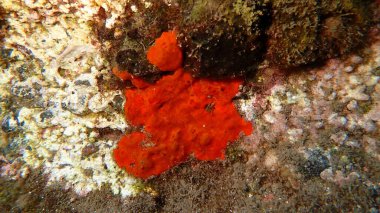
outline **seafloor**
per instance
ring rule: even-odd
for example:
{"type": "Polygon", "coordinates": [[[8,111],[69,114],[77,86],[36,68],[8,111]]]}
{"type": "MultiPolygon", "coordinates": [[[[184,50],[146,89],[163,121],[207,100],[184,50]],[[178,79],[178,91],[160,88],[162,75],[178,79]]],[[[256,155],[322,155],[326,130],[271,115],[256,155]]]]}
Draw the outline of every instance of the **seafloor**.
{"type": "MultiPolygon", "coordinates": [[[[1,53],[0,60],[0,212],[288,212],[380,212],[380,37],[376,11],[364,42],[349,52],[304,66],[294,68],[275,66],[266,60],[261,61],[255,73],[248,78],[235,105],[242,116],[253,123],[254,131],[228,147],[225,160],[203,161],[192,159],[156,177],[145,180],[136,179],[117,166],[113,159],[112,152],[121,136],[132,128],[124,118],[123,105],[125,101],[122,82],[112,75],[111,70],[114,63],[105,52],[113,47],[112,41],[103,38],[95,32],[100,8],[108,14],[103,24],[110,29],[120,27],[120,20],[125,19],[127,0],[118,1],[104,0],[0,0],[1,53]]],[[[143,1],[146,8],[152,4],[147,1],[143,1]]],[[[115,38],[121,32],[113,30],[115,38]]],[[[140,13],[133,6],[131,12],[140,13]]]]}

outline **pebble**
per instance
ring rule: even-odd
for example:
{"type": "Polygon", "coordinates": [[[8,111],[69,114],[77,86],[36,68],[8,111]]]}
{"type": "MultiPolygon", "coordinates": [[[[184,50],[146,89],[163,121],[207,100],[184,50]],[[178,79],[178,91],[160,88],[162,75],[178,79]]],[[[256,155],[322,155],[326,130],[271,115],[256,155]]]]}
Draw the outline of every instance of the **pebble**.
{"type": "Polygon", "coordinates": [[[308,80],[312,81],[316,79],[316,75],[314,74],[312,74],[308,76],[308,80]]]}
{"type": "Polygon", "coordinates": [[[16,120],[13,117],[13,116],[8,115],[4,117],[1,124],[1,128],[4,132],[8,133],[12,132],[16,130],[18,125],[16,120]]]}
{"type": "Polygon", "coordinates": [[[289,140],[293,142],[294,142],[300,139],[303,133],[303,130],[301,129],[296,129],[292,128],[294,129],[289,129],[287,132],[289,136],[289,140]]]}
{"type": "Polygon", "coordinates": [[[348,115],[347,118],[348,116],[348,121],[346,127],[348,130],[353,131],[357,128],[358,124],[357,123],[357,118],[353,115],[348,115]]]}
{"type": "Polygon", "coordinates": [[[273,170],[274,170],[276,166],[277,168],[278,163],[278,159],[277,155],[273,150],[269,150],[265,157],[264,162],[264,164],[268,169],[273,170]]]}
{"type": "Polygon", "coordinates": [[[370,111],[365,115],[369,116],[367,117],[374,121],[379,122],[380,122],[380,104],[373,106],[370,111]]]}
{"type": "Polygon", "coordinates": [[[359,121],[359,125],[367,132],[374,132],[376,129],[376,124],[371,120],[369,119],[365,121],[359,121]]]}
{"type": "Polygon", "coordinates": [[[370,96],[364,93],[365,89],[366,89],[365,85],[360,85],[362,86],[359,86],[354,90],[349,91],[348,97],[352,98],[356,100],[363,101],[368,101],[370,98],[370,96]]]}
{"type": "Polygon", "coordinates": [[[43,122],[46,120],[44,119],[49,119],[53,117],[54,116],[52,111],[51,110],[47,110],[47,111],[42,112],[40,115],[41,122],[43,122]]]}
{"type": "Polygon", "coordinates": [[[337,95],[337,93],[335,92],[333,92],[326,98],[331,101],[336,99],[337,95]]]}
{"type": "Polygon", "coordinates": [[[346,125],[347,121],[347,118],[346,118],[342,116],[338,116],[338,114],[336,113],[334,113],[330,115],[328,119],[328,123],[336,126],[341,127],[345,125],[346,125]]]}
{"type": "Polygon", "coordinates": [[[362,84],[362,80],[357,76],[355,75],[351,75],[349,78],[349,83],[353,85],[358,85],[362,84]]]}
{"type": "Polygon", "coordinates": [[[329,80],[333,78],[334,75],[331,73],[326,73],[324,76],[325,81],[326,80],[329,80]]]}
{"type": "Polygon", "coordinates": [[[88,102],[90,97],[89,94],[84,93],[80,92],[76,92],[78,93],[72,93],[67,96],[62,102],[62,104],[61,104],[63,109],[66,109],[75,114],[83,114],[87,112],[88,108],[88,102]]]}
{"type": "Polygon", "coordinates": [[[357,109],[358,108],[358,104],[356,100],[354,100],[350,101],[347,105],[347,109],[351,111],[353,111],[357,109]]]}
{"type": "Polygon", "coordinates": [[[315,123],[315,128],[319,129],[323,127],[324,125],[325,124],[321,121],[315,123]]]}
{"type": "Polygon", "coordinates": [[[87,157],[95,153],[99,150],[99,148],[92,144],[90,144],[86,146],[82,149],[82,157],[87,157]]]}
{"type": "Polygon", "coordinates": [[[352,63],[357,64],[361,63],[363,60],[363,58],[359,56],[352,56],[350,60],[352,63]]]}
{"type": "Polygon", "coordinates": [[[266,132],[268,133],[264,133],[263,136],[265,139],[266,140],[272,142],[275,140],[275,135],[272,134],[272,133],[266,132]]]}
{"type": "Polygon", "coordinates": [[[369,87],[378,85],[380,78],[380,76],[371,76],[365,83],[365,85],[369,87]]]}
{"type": "Polygon", "coordinates": [[[360,144],[356,141],[350,140],[345,143],[346,145],[351,147],[358,148],[360,147],[360,144]]]}
{"type": "Polygon", "coordinates": [[[348,66],[344,68],[344,71],[348,73],[352,72],[354,69],[352,66],[348,66]]]}
{"type": "Polygon", "coordinates": [[[321,172],[320,175],[321,179],[328,181],[333,181],[334,177],[334,175],[331,167],[329,168],[328,168],[321,172]]]}
{"type": "Polygon", "coordinates": [[[89,99],[88,103],[88,107],[91,111],[96,113],[99,112],[104,111],[108,106],[109,102],[111,102],[113,97],[110,94],[108,97],[100,94],[95,94],[94,96],[89,99]]]}
{"type": "Polygon", "coordinates": [[[77,80],[73,83],[76,85],[91,86],[91,83],[87,80],[77,80]]]}
{"type": "Polygon", "coordinates": [[[322,171],[329,167],[329,161],[327,157],[325,156],[324,155],[322,151],[317,149],[318,150],[311,150],[307,151],[309,156],[308,155],[307,160],[303,166],[303,173],[305,173],[305,175],[310,177],[313,176],[319,176],[322,171]]]}
{"type": "Polygon", "coordinates": [[[347,134],[344,132],[339,132],[335,134],[334,134],[329,138],[332,139],[335,143],[342,144],[347,140],[347,134]]]}
{"type": "Polygon", "coordinates": [[[274,124],[277,120],[273,115],[269,113],[265,113],[264,116],[265,121],[267,121],[269,123],[274,124]]]}

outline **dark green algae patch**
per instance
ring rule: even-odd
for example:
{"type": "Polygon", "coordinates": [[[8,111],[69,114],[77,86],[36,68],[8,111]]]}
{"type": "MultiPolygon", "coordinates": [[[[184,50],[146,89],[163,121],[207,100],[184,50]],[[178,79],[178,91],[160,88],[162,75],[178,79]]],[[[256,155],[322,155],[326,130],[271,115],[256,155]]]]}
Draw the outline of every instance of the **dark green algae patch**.
{"type": "Polygon", "coordinates": [[[153,1],[151,6],[147,8],[140,1],[132,0],[127,4],[125,18],[120,21],[121,25],[111,29],[105,29],[106,12],[101,8],[98,14],[98,21],[94,26],[95,32],[102,41],[107,41],[112,46],[104,50],[110,61],[121,69],[151,81],[157,80],[160,76],[160,71],[149,63],[146,58],[146,50],[162,32],[175,29],[177,33],[179,42],[184,54],[184,68],[197,77],[225,78],[246,77],[253,76],[263,62],[282,68],[292,68],[311,64],[347,54],[360,47],[364,46],[366,35],[372,23],[373,10],[375,2],[370,0],[328,0],[324,1],[316,0],[301,1],[293,0],[210,0],[206,1],[198,0],[173,0],[169,6],[162,0],[153,1]],[[137,12],[132,11],[131,6],[137,8],[137,12]]]}

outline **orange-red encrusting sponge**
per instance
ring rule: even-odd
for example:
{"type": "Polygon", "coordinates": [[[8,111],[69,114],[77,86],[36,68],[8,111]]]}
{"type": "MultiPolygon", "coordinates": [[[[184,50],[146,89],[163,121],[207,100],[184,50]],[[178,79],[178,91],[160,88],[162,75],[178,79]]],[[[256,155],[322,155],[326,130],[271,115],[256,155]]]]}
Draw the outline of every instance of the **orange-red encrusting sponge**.
{"type": "Polygon", "coordinates": [[[117,66],[116,66],[112,68],[112,73],[116,76],[122,80],[130,80],[132,79],[132,75],[125,70],[119,70],[117,66]]]}
{"type": "Polygon", "coordinates": [[[122,80],[127,81],[125,80],[130,80],[135,87],[140,88],[144,88],[150,85],[149,83],[140,78],[136,76],[131,75],[131,74],[126,71],[122,70],[119,70],[118,67],[113,67],[112,70],[113,74],[122,80]]]}
{"type": "Polygon", "coordinates": [[[200,160],[207,160],[224,159],[224,152],[228,144],[234,142],[243,131],[248,136],[252,131],[252,124],[241,118],[234,105],[232,99],[238,91],[241,81],[237,80],[219,81],[192,78],[190,74],[179,69],[172,75],[165,76],[154,84],[144,88],[128,89],[124,92],[126,96],[125,111],[126,117],[132,125],[145,127],[143,132],[134,132],[123,137],[114,151],[114,156],[118,165],[126,169],[130,174],[145,179],[163,172],[187,160],[190,154],[200,160]]]}
{"type": "MultiPolygon", "coordinates": [[[[217,81],[206,79],[195,79],[181,68],[177,68],[173,74],[164,76],[154,84],[147,84],[143,80],[133,76],[128,77],[136,88],[125,89],[126,102],[124,107],[127,120],[134,126],[143,126],[143,130],[126,135],[119,141],[118,146],[114,151],[114,158],[118,166],[126,169],[128,173],[140,178],[146,179],[154,175],[158,175],[187,160],[191,155],[200,160],[207,160],[224,159],[224,152],[228,144],[235,141],[242,132],[248,136],[252,131],[252,124],[241,118],[234,105],[232,99],[238,91],[242,80],[233,80],[217,81]]],[[[179,47],[173,48],[176,44],[175,33],[171,31],[163,34],[149,50],[148,57],[153,57],[149,60],[163,70],[173,70],[183,62],[179,47]]]]}
{"type": "Polygon", "coordinates": [[[168,32],[164,32],[160,37],[155,40],[155,44],[148,49],[147,56],[148,61],[162,71],[174,71],[181,67],[183,58],[181,49],[178,46],[175,31],[170,31],[168,32]]]}

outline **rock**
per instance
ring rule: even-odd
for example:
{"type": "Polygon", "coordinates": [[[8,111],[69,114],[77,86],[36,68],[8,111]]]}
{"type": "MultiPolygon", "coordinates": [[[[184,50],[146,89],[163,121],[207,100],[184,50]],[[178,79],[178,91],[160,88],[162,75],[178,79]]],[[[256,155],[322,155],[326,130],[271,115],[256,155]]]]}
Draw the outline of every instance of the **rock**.
{"type": "Polygon", "coordinates": [[[338,127],[342,127],[346,125],[347,121],[347,118],[343,116],[340,116],[336,113],[331,114],[328,118],[328,123],[334,125],[338,127]]]}
{"type": "Polygon", "coordinates": [[[320,176],[321,172],[325,170],[325,169],[329,167],[329,163],[328,158],[324,155],[323,154],[321,150],[317,149],[315,150],[311,150],[307,151],[307,156],[308,154],[307,160],[303,166],[302,167],[302,173],[308,178],[320,176]]]}
{"type": "Polygon", "coordinates": [[[351,63],[356,64],[358,64],[362,62],[363,60],[363,58],[359,56],[355,55],[350,58],[351,63]]]}
{"type": "Polygon", "coordinates": [[[348,93],[347,97],[351,98],[355,100],[362,101],[366,101],[370,100],[370,96],[364,93],[366,89],[366,86],[364,85],[359,85],[361,86],[357,86],[355,89],[348,91],[348,93]]]}
{"type": "Polygon", "coordinates": [[[87,157],[97,152],[99,149],[98,147],[92,144],[90,144],[86,146],[82,149],[82,157],[87,157]]]}
{"type": "Polygon", "coordinates": [[[350,73],[355,69],[351,66],[348,66],[343,69],[343,70],[348,73],[350,73]]]}
{"type": "Polygon", "coordinates": [[[91,86],[91,83],[87,80],[77,80],[73,83],[76,85],[91,86]]]}
{"type": "Polygon", "coordinates": [[[180,1],[180,8],[189,16],[185,16],[180,26],[181,35],[179,39],[185,54],[185,59],[184,64],[185,70],[190,70],[194,75],[204,77],[236,77],[251,74],[255,71],[263,55],[265,46],[264,31],[265,26],[261,24],[267,13],[265,1],[248,1],[230,0],[222,2],[215,0],[208,1],[205,5],[202,0],[196,0],[195,3],[180,1]],[[192,5],[196,4],[195,9],[192,5]]]}
{"type": "Polygon", "coordinates": [[[272,0],[272,7],[273,13],[272,20],[272,24],[269,29],[269,45],[268,54],[272,63],[287,67],[291,67],[308,64],[316,61],[334,57],[339,55],[345,54],[359,46],[364,37],[365,32],[367,32],[371,14],[365,9],[369,7],[370,1],[359,1],[351,0],[347,1],[339,0],[318,1],[314,0],[310,1],[301,1],[293,0],[289,1],[279,0],[272,0]],[[345,16],[346,13],[350,13],[350,16],[345,16]],[[319,28],[314,26],[321,26],[319,28]]]}
{"type": "Polygon", "coordinates": [[[335,143],[339,144],[343,144],[347,139],[347,133],[343,132],[338,132],[338,133],[331,135],[330,139],[332,139],[335,143]]]}
{"type": "Polygon", "coordinates": [[[329,80],[333,78],[335,76],[331,73],[327,73],[323,76],[325,80],[329,80]]]}
{"type": "Polygon", "coordinates": [[[365,120],[361,120],[360,119],[359,124],[365,131],[371,133],[369,132],[374,132],[376,130],[376,126],[375,122],[371,121],[373,120],[367,119],[365,120]]]}
{"type": "Polygon", "coordinates": [[[289,136],[289,140],[292,142],[295,142],[301,139],[303,132],[303,130],[302,129],[298,129],[292,128],[293,129],[289,129],[287,132],[289,136]]]}
{"type": "Polygon", "coordinates": [[[356,100],[354,100],[350,101],[347,105],[347,109],[351,111],[353,111],[357,109],[358,108],[358,104],[356,100]]]}
{"type": "Polygon", "coordinates": [[[53,112],[49,110],[42,112],[40,115],[41,122],[43,122],[47,119],[49,119],[53,117],[53,112]]]}
{"type": "Polygon", "coordinates": [[[360,145],[357,141],[351,140],[347,141],[345,144],[348,146],[355,148],[359,148],[360,146],[360,145]]]}
{"type": "Polygon", "coordinates": [[[13,116],[9,115],[6,115],[3,119],[1,123],[1,127],[4,132],[8,133],[16,131],[18,127],[18,123],[17,120],[15,120],[13,116]]]}
{"type": "Polygon", "coordinates": [[[120,95],[116,95],[116,97],[115,95],[112,101],[111,104],[117,111],[122,111],[123,109],[125,99],[120,95]]]}
{"type": "Polygon", "coordinates": [[[315,128],[319,129],[323,127],[324,127],[324,125],[323,121],[319,121],[315,123],[315,128]]]}
{"type": "Polygon", "coordinates": [[[285,67],[293,67],[312,63],[345,54],[359,46],[367,32],[372,13],[369,7],[370,1],[366,0],[359,3],[355,0],[321,1],[295,1],[273,0],[269,2],[265,0],[246,1],[238,0],[210,0],[206,2],[201,0],[188,1],[174,0],[169,2],[162,0],[151,1],[148,8],[143,2],[132,1],[127,4],[122,26],[127,30],[119,32],[115,29],[109,29],[105,20],[100,21],[95,27],[99,39],[103,41],[109,41],[110,47],[106,52],[111,61],[115,62],[120,70],[125,70],[144,79],[154,81],[160,74],[159,70],[148,62],[146,58],[146,51],[163,32],[176,29],[179,42],[184,54],[184,68],[196,77],[230,78],[253,75],[264,58],[273,64],[285,67]]]}
{"type": "Polygon", "coordinates": [[[68,96],[62,100],[61,107],[75,114],[85,114],[89,111],[88,107],[88,103],[91,95],[90,91],[86,89],[82,86],[77,86],[68,90],[68,96]]]}
{"type": "Polygon", "coordinates": [[[265,120],[267,122],[271,124],[274,124],[277,120],[275,116],[270,112],[266,112],[263,117],[265,120]]]}
{"type": "Polygon", "coordinates": [[[362,81],[363,80],[358,77],[359,76],[354,75],[350,75],[349,78],[349,83],[353,85],[359,85],[363,83],[362,81]]]}
{"type": "Polygon", "coordinates": [[[321,172],[320,175],[321,179],[332,182],[334,177],[334,175],[331,167],[330,167],[326,169],[321,172]]]}

